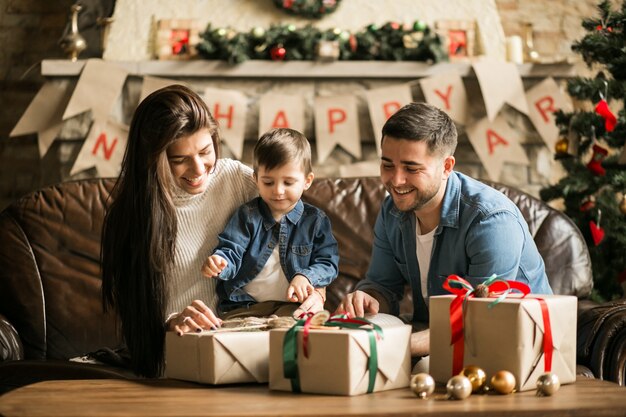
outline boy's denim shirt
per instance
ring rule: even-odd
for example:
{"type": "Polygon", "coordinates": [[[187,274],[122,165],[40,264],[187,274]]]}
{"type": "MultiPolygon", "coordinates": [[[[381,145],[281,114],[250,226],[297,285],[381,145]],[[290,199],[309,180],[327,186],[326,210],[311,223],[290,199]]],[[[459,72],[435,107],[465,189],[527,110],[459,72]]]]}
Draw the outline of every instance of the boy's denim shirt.
{"type": "Polygon", "coordinates": [[[339,256],[337,243],[332,233],[330,220],[322,210],[299,200],[294,208],[282,218],[280,222],[275,221],[268,206],[261,198],[257,197],[240,207],[230,219],[225,229],[219,236],[219,243],[214,252],[228,261],[228,265],[220,274],[217,289],[221,307],[232,308],[257,302],[245,292],[243,287],[255,278],[265,265],[274,248],[278,245],[281,265],[286,277],[290,282],[297,273],[308,278],[314,288],[328,286],[337,277],[339,256]]]}
{"type": "MultiPolygon", "coordinates": [[[[449,294],[441,286],[449,275],[456,274],[468,280],[474,287],[495,273],[504,280],[516,280],[528,284],[534,294],[553,294],[546,275],[544,263],[522,214],[514,203],[502,193],[480,182],[460,173],[452,172],[448,179],[442,205],[440,222],[435,232],[427,285],[429,295],[449,294]]],[[[406,283],[411,289],[414,309],[413,322],[429,323],[428,308],[422,296],[419,267],[416,255],[416,218],[413,212],[408,213],[399,211],[395,206],[391,197],[387,196],[383,203],[375,225],[372,259],[365,279],[357,284],[356,289],[377,291],[388,301],[393,314],[397,315],[406,283]]]]}

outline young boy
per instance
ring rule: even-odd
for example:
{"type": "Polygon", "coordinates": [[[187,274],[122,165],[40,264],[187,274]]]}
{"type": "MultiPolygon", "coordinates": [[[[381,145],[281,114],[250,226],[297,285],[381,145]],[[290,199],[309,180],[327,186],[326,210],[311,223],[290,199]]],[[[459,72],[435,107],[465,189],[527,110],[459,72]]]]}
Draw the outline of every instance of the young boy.
{"type": "Polygon", "coordinates": [[[338,275],[338,249],[336,240],[332,234],[330,221],[322,210],[301,201],[302,193],[309,188],[313,180],[310,144],[304,135],[292,129],[281,128],[272,130],[261,136],[254,149],[254,176],[260,196],[241,206],[231,218],[225,230],[220,234],[218,246],[204,264],[202,272],[206,277],[219,279],[217,291],[220,300],[219,307],[222,318],[229,318],[245,316],[292,315],[299,305],[320,288],[329,285],[338,275]]]}

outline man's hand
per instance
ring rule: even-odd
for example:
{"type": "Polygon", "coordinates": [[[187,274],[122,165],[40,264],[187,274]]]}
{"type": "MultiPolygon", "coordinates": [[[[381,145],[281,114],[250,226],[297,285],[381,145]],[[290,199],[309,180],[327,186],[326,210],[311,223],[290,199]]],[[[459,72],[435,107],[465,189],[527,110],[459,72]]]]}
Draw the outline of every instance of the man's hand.
{"type": "Polygon", "coordinates": [[[296,302],[302,303],[313,293],[314,289],[309,280],[303,275],[297,274],[292,280],[287,290],[287,299],[291,301],[296,302]]]}
{"type": "Polygon", "coordinates": [[[207,259],[203,266],[201,271],[204,276],[208,278],[214,278],[218,276],[224,269],[229,264],[226,260],[218,255],[210,255],[207,259]]]}
{"type": "Polygon", "coordinates": [[[358,290],[354,292],[347,294],[336,309],[335,314],[339,314],[346,313],[354,317],[362,317],[368,313],[377,314],[379,311],[379,301],[372,296],[362,291],[358,290]]]}

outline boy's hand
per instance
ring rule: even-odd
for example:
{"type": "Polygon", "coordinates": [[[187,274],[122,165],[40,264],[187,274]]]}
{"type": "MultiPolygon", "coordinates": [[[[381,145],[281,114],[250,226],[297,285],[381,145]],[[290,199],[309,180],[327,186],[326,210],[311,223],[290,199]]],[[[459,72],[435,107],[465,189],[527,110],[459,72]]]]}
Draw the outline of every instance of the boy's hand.
{"type": "Polygon", "coordinates": [[[210,255],[207,259],[202,268],[202,274],[206,277],[210,278],[214,278],[218,276],[224,269],[229,264],[226,260],[218,255],[210,255]]]}
{"type": "Polygon", "coordinates": [[[287,290],[287,299],[292,301],[301,303],[305,301],[309,295],[313,294],[314,288],[306,277],[298,274],[292,280],[287,290]]]}

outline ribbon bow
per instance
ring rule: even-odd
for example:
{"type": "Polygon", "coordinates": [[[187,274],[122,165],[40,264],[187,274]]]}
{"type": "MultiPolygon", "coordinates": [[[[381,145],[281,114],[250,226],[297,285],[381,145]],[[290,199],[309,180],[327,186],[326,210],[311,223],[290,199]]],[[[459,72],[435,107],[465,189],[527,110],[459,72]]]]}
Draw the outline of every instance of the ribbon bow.
{"type": "Polygon", "coordinates": [[[373,392],[378,368],[378,358],[376,340],[383,337],[383,331],[379,326],[362,317],[350,318],[348,314],[344,314],[332,316],[322,323],[313,323],[312,321],[315,315],[311,313],[306,313],[286,333],[283,343],[283,353],[284,377],[290,379],[293,392],[301,392],[299,381],[299,375],[297,361],[297,332],[302,330],[303,334],[303,352],[305,357],[308,358],[308,347],[309,333],[312,325],[328,327],[334,327],[365,330],[369,334],[370,355],[368,359],[368,369],[369,375],[368,388],[367,393],[373,392]]]}

